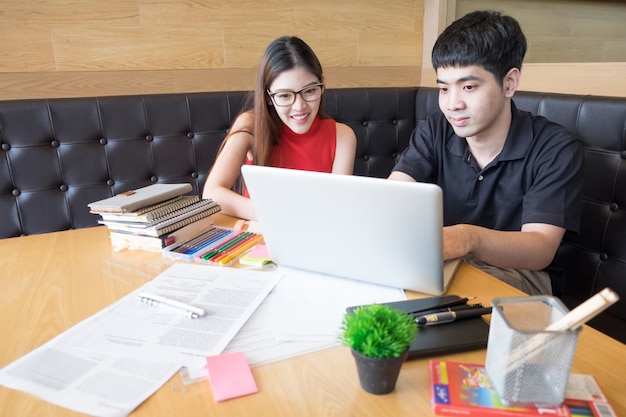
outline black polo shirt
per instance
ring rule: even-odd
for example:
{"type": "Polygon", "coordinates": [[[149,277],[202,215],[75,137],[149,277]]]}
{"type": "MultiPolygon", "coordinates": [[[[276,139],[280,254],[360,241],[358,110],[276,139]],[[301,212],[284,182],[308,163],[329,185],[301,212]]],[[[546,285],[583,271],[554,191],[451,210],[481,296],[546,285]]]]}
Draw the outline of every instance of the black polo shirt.
{"type": "Polygon", "coordinates": [[[504,231],[520,231],[522,225],[528,223],[546,223],[578,232],[581,208],[583,176],[583,144],[563,127],[540,116],[534,116],[527,112],[521,111],[512,103],[512,123],[504,146],[500,154],[484,168],[480,169],[473,157],[464,138],[458,137],[442,113],[438,112],[419,124],[412,133],[408,148],[404,151],[393,170],[406,173],[417,181],[436,183],[442,188],[444,203],[444,225],[466,223],[504,231]]]}
{"type": "MultiPolygon", "coordinates": [[[[584,168],[583,144],[565,128],[542,117],[518,110],[512,101],[512,123],[504,146],[500,154],[484,168],[480,169],[473,157],[464,138],[458,137],[442,113],[438,112],[419,124],[413,132],[409,143],[393,170],[406,173],[417,181],[437,184],[443,189],[444,225],[471,224],[502,231],[519,231],[524,223],[547,223],[578,233],[581,209],[584,168]]],[[[553,263],[544,270],[551,276],[553,294],[560,295],[564,289],[565,279],[562,269],[553,263]]]]}

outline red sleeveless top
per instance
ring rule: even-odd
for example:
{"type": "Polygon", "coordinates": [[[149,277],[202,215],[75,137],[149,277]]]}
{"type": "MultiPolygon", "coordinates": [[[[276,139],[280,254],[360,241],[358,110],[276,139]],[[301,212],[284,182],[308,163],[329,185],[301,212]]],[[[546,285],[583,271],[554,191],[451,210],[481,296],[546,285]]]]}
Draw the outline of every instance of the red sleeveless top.
{"type": "Polygon", "coordinates": [[[323,119],[317,116],[309,130],[303,134],[298,134],[292,131],[290,128],[283,124],[281,139],[279,144],[272,149],[271,162],[271,166],[276,167],[331,173],[335,156],[336,144],[336,122],[332,119],[323,119]]]}
{"type": "MultiPolygon", "coordinates": [[[[281,137],[279,145],[273,147],[271,157],[271,167],[284,168],[331,173],[336,151],[336,122],[332,119],[323,119],[317,116],[309,130],[303,134],[298,134],[292,131],[290,128],[283,124],[281,137]]],[[[249,197],[247,189],[244,189],[244,196],[249,197]]],[[[247,159],[246,164],[252,164],[252,160],[247,159]]]]}

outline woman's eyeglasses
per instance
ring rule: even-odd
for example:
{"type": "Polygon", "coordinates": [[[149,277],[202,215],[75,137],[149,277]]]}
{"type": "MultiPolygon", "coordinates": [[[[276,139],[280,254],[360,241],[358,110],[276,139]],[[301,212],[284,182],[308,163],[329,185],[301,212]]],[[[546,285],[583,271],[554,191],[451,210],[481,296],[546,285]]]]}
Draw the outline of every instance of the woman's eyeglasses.
{"type": "Polygon", "coordinates": [[[305,102],[309,102],[316,101],[320,99],[322,95],[324,86],[323,83],[317,83],[305,87],[298,91],[284,90],[280,90],[273,93],[267,90],[268,95],[272,98],[276,106],[284,107],[292,105],[295,101],[297,95],[299,94],[305,102]]]}

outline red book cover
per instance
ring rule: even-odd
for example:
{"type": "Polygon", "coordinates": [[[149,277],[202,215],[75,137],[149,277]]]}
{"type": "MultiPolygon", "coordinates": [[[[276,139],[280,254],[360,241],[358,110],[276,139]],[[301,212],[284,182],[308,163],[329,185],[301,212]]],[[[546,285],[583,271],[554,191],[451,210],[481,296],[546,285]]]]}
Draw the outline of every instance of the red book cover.
{"type": "Polygon", "coordinates": [[[618,417],[592,375],[571,374],[567,385],[564,404],[559,407],[512,407],[502,404],[491,383],[482,365],[439,360],[430,360],[431,394],[431,406],[434,413],[438,415],[453,416],[505,416],[514,417],[527,416],[558,417],[562,416],[571,417],[618,417]]]}
{"type": "Polygon", "coordinates": [[[570,413],[565,406],[545,408],[519,407],[509,407],[501,403],[487,376],[483,365],[472,364],[438,360],[430,360],[431,392],[431,406],[434,414],[449,416],[540,416],[569,417],[570,413]]]}

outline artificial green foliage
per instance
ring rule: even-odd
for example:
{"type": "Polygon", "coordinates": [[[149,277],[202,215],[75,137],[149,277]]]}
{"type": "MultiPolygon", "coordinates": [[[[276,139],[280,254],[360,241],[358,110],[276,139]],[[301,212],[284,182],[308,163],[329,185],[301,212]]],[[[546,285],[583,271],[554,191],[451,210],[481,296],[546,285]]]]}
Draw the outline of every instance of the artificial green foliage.
{"type": "Polygon", "coordinates": [[[374,358],[381,358],[398,357],[406,351],[416,336],[417,324],[412,317],[399,310],[378,304],[357,307],[343,317],[341,340],[343,344],[366,356],[374,358]]]}

